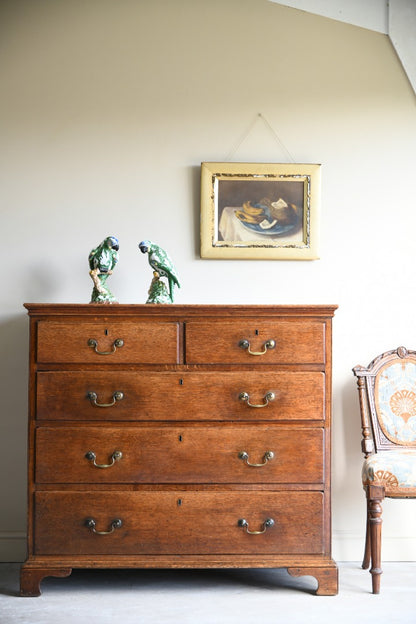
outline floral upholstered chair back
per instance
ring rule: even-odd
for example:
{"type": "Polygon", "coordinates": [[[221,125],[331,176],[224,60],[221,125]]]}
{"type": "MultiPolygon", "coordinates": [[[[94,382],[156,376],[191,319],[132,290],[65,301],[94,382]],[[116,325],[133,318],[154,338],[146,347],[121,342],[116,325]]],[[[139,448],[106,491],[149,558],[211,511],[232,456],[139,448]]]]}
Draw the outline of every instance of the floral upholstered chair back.
{"type": "Polygon", "coordinates": [[[373,375],[367,379],[374,385],[373,391],[370,395],[370,407],[374,436],[375,450],[381,450],[395,446],[416,447],[416,352],[409,352],[403,346],[394,351],[382,355],[379,362],[371,362],[374,366],[373,375]]]}

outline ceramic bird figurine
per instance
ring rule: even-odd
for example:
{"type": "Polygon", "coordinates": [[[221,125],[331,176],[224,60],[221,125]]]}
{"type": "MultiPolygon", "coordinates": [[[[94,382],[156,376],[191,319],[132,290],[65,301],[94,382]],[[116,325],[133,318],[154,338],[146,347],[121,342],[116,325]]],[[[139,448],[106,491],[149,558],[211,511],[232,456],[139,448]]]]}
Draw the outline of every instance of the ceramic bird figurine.
{"type": "Polygon", "coordinates": [[[180,287],[175,268],[171,259],[165,250],[156,244],[148,240],[143,240],[138,246],[142,253],[148,253],[148,261],[154,272],[154,278],[149,293],[149,298],[147,303],[173,303],[174,286],[180,287]],[[163,292],[163,282],[160,282],[159,277],[167,277],[169,288],[169,293],[163,292]],[[168,301],[166,295],[168,295],[168,301]]]}
{"type": "Polygon", "coordinates": [[[89,260],[90,275],[94,284],[90,303],[118,303],[107,286],[106,282],[108,278],[113,272],[119,258],[118,250],[119,250],[119,240],[113,236],[110,236],[105,239],[95,248],[90,252],[88,260],[89,260]]]}

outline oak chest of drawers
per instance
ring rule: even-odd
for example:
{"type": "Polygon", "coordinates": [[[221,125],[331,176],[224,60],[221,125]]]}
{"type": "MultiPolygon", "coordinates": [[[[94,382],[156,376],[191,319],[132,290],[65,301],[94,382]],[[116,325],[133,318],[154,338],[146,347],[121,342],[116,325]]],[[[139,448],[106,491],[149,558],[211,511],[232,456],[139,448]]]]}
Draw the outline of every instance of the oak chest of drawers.
{"type": "Polygon", "coordinates": [[[47,576],[68,576],[73,568],[161,568],[286,567],[293,576],[312,575],[318,580],[317,594],[337,593],[337,569],[331,555],[330,473],[331,377],[331,324],[335,306],[73,305],[26,304],[30,318],[30,360],[28,558],[21,571],[21,595],[40,595],[40,581],[47,576]]]}

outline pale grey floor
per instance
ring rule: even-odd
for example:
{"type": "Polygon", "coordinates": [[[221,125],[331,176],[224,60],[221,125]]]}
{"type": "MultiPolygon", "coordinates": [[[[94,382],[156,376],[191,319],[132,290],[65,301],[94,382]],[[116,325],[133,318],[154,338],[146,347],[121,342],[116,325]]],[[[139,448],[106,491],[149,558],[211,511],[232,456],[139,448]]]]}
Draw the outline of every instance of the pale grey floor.
{"type": "Polygon", "coordinates": [[[416,563],[384,563],[381,594],[376,596],[370,593],[370,575],[356,563],[340,563],[340,593],[334,597],[319,597],[312,594],[317,582],[309,577],[298,579],[290,577],[285,570],[224,570],[220,571],[150,570],[76,570],[66,579],[45,579],[42,584],[43,595],[37,598],[19,598],[18,593],[19,564],[0,564],[0,624],[162,624],[174,622],[178,624],[326,624],[386,623],[416,624],[416,563]]]}

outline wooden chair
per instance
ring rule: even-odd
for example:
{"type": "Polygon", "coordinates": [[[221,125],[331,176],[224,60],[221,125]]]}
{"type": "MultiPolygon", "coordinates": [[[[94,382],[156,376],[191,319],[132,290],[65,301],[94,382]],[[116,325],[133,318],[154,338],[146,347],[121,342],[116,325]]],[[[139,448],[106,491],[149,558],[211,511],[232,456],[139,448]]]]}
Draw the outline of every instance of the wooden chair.
{"type": "Polygon", "coordinates": [[[380,593],[382,504],[384,497],[397,498],[416,498],[416,351],[409,351],[404,346],[384,353],[374,359],[368,367],[356,366],[353,370],[358,386],[363,433],[362,450],[365,456],[362,472],[362,480],[367,499],[367,525],[364,557],[362,567],[368,569],[371,561],[372,589],[374,594],[380,593]]]}

